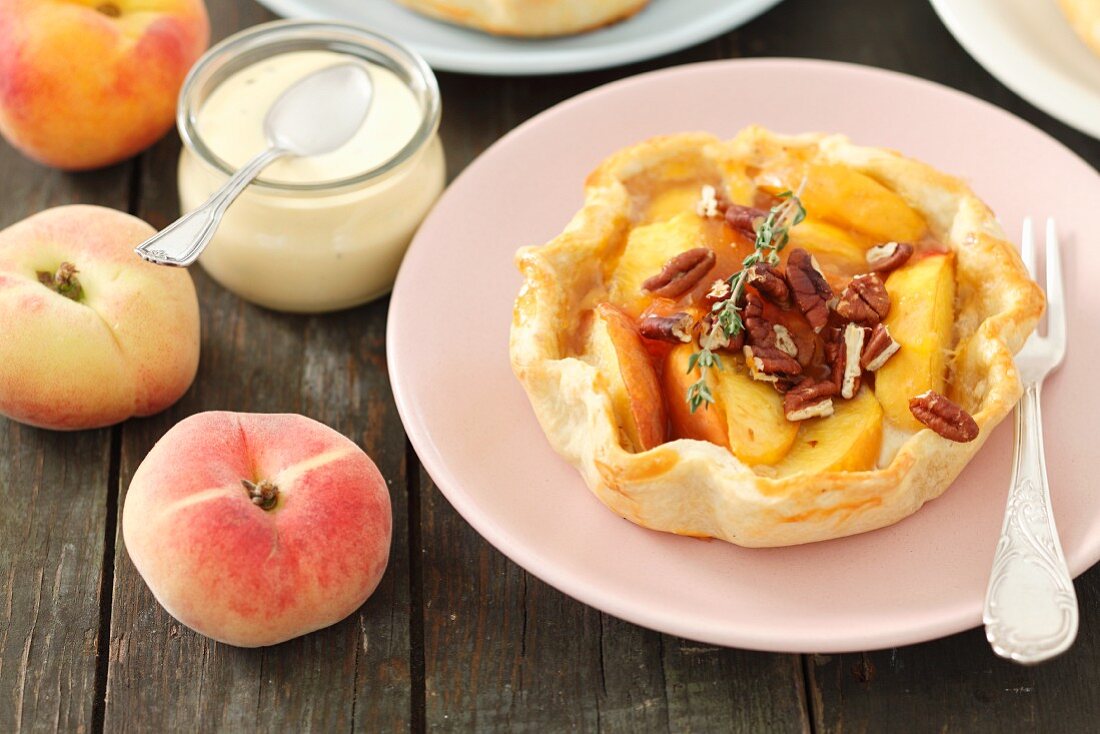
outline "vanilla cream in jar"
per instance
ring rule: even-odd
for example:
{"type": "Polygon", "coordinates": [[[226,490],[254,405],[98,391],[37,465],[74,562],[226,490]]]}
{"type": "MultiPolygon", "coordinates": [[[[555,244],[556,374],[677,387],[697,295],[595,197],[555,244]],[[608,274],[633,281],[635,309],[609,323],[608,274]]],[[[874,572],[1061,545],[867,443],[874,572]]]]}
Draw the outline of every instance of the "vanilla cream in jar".
{"type": "Polygon", "coordinates": [[[215,237],[198,261],[216,281],[248,300],[273,309],[300,312],[320,312],[350,307],[388,293],[411,237],[443,188],[445,177],[444,154],[437,133],[440,112],[439,95],[433,75],[421,59],[399,45],[352,25],[310,22],[278,22],[253,28],[214,47],[194,68],[181,93],[179,128],[185,144],[177,174],[182,212],[197,208],[238,168],[268,146],[263,133],[263,117],[279,95],[300,78],[320,69],[350,61],[367,65],[374,93],[370,111],[359,131],[341,148],[326,155],[281,159],[266,169],[229,209],[215,237]]]}

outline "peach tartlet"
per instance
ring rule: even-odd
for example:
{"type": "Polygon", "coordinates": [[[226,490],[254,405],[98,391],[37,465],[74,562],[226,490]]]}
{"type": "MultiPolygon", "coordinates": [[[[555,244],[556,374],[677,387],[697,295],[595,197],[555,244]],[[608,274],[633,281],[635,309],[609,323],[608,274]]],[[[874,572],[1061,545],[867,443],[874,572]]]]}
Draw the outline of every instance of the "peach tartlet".
{"type": "Polygon", "coordinates": [[[653,139],[612,155],[587,178],[585,205],[560,236],[543,246],[522,248],[516,257],[525,282],[516,302],[510,348],[512,365],[552,446],[576,467],[597,497],[616,513],[646,528],[757,547],[790,545],[847,536],[896,523],[945,490],[1021,395],[1013,359],[1043,311],[1043,299],[988,208],[959,180],[892,151],[856,146],[840,135],[782,136],[751,126],[729,141],[696,132],[653,139]]]}

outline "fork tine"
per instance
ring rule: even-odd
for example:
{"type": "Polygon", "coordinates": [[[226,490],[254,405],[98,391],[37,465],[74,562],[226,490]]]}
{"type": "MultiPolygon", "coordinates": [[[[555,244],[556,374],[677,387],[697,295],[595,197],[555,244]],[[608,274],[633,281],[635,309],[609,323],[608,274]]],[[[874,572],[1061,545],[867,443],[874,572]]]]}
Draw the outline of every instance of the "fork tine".
{"type": "Polygon", "coordinates": [[[1065,307],[1064,285],[1059,241],[1057,235],[1054,219],[1048,218],[1046,224],[1046,271],[1048,311],[1047,318],[1047,341],[1058,354],[1064,353],[1066,342],[1065,307]]]}
{"type": "Polygon", "coordinates": [[[1037,263],[1036,262],[1036,253],[1034,241],[1034,231],[1031,217],[1029,216],[1024,218],[1021,239],[1021,243],[1020,254],[1028,273],[1032,279],[1036,278],[1037,263]]]}

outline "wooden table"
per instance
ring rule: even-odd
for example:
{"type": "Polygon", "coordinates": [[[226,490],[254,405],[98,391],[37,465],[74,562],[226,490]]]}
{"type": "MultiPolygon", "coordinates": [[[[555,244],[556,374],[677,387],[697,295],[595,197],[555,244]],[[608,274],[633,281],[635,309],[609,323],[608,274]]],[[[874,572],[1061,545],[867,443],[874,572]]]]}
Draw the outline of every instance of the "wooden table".
{"type": "MultiPolygon", "coordinates": [[[[180,403],[161,415],[102,430],[63,435],[0,422],[0,732],[42,730],[85,731],[269,731],[528,730],[684,731],[1095,730],[1100,712],[1100,570],[1078,580],[1083,625],[1075,648],[1043,668],[1023,669],[995,659],[979,629],[923,645],[857,654],[797,656],[716,648],[638,628],[582,605],[528,575],[481,539],[453,510],[426,476],[406,441],[390,392],[383,348],[387,302],[319,318],[282,315],[250,306],[193,269],[203,311],[202,361],[196,383],[180,403]],[[134,469],[158,437],[183,417],[207,409],[305,413],[363,444],[391,482],[395,527],[391,565],[378,591],[356,614],[336,626],[269,649],[242,650],[214,643],[179,625],[159,607],[129,561],[118,532],[118,514],[134,469]]],[[[679,54],[626,68],[553,78],[505,79],[439,74],[446,107],[442,130],[452,176],[517,123],[566,98],[612,80],[658,67],[737,56],[803,56],[839,59],[895,69],[946,83],[1011,110],[1054,135],[1095,165],[1100,164],[1100,144],[1028,106],[982,70],[951,38],[925,0],[790,0],[741,29],[679,54]]],[[[52,205],[83,201],[127,210],[162,228],[177,215],[175,166],[180,145],[174,133],[139,158],[103,171],[72,176],[43,169],[0,145],[0,227],[52,205]]],[[[273,17],[249,0],[211,0],[215,39],[273,17]]]]}

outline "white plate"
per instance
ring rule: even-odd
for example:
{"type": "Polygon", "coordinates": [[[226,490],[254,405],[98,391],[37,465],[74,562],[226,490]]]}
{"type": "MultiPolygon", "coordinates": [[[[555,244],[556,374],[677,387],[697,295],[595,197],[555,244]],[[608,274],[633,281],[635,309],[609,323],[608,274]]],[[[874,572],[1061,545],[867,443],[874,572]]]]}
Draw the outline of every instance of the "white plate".
{"type": "Polygon", "coordinates": [[[1052,116],[1090,135],[1100,138],[1100,59],[1076,36],[1055,0],[931,0],[933,7],[955,38],[983,67],[1013,91],[1052,116]]]}
{"type": "Polygon", "coordinates": [[[333,19],[356,23],[409,44],[437,70],[493,75],[531,75],[576,72],[625,64],[662,55],[705,41],[743,24],[777,4],[780,0],[652,0],[650,5],[631,19],[594,32],[561,38],[529,40],[497,37],[430,19],[398,5],[394,0],[258,0],[267,8],[285,17],[333,19]]]}

